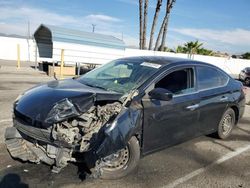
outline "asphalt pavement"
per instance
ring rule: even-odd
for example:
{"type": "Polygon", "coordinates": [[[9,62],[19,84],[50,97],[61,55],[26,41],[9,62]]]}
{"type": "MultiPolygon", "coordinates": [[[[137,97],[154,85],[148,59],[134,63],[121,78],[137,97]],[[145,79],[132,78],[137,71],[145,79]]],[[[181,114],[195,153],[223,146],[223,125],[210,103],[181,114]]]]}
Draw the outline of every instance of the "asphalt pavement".
{"type": "MultiPolygon", "coordinates": [[[[107,180],[93,179],[86,177],[82,167],[74,164],[70,164],[58,174],[51,173],[49,166],[42,164],[22,163],[11,158],[8,153],[5,147],[3,137],[4,131],[6,127],[11,126],[12,104],[16,97],[25,90],[39,83],[54,80],[42,72],[36,71],[28,65],[18,70],[13,66],[1,65],[0,72],[0,168],[0,188],[5,187],[63,187],[74,188],[81,187],[102,188],[107,187],[111,188],[116,187],[152,187],[167,188],[176,187],[181,188],[186,187],[188,188],[201,187],[205,188],[210,187],[218,187],[233,188],[242,187],[246,188],[250,187],[250,108],[247,104],[245,113],[229,139],[223,141],[206,136],[200,137],[181,144],[150,155],[140,160],[139,166],[133,173],[122,179],[110,181],[107,180]]],[[[248,89],[248,100],[250,100],[250,89],[248,89]]]]}

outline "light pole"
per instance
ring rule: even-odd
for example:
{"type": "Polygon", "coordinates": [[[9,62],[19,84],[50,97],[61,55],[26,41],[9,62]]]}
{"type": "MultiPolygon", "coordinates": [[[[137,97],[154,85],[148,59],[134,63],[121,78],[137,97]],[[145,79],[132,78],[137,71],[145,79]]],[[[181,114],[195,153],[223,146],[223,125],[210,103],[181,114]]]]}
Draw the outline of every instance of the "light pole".
{"type": "Polygon", "coordinates": [[[94,34],[95,30],[96,25],[94,24],[92,24],[92,31],[94,34]]]}

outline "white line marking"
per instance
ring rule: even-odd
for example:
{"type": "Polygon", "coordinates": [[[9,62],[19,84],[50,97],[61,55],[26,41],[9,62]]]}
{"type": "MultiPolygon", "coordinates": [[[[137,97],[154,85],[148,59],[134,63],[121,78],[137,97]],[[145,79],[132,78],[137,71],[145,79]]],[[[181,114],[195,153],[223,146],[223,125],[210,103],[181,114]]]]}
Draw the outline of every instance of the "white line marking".
{"type": "Polygon", "coordinates": [[[163,188],[173,188],[187,181],[204,172],[210,169],[215,166],[220,164],[228,160],[237,156],[246,151],[250,149],[250,145],[247,145],[247,146],[236,149],[236,150],[225,155],[220,158],[207,166],[196,170],[188,174],[183,177],[182,177],[167,185],[162,187],[163,188]]]}
{"type": "Polygon", "coordinates": [[[4,120],[0,120],[0,123],[7,122],[11,122],[13,120],[11,119],[2,119],[4,120]]]}

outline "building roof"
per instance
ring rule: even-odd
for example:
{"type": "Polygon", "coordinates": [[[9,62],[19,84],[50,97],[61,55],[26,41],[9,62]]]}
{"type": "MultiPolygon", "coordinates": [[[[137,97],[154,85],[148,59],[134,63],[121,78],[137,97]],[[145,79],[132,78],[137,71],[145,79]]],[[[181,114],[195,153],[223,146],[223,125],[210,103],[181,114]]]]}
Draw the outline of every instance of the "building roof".
{"type": "Polygon", "coordinates": [[[52,44],[54,40],[55,41],[73,43],[85,45],[89,45],[93,46],[110,48],[119,49],[125,49],[125,43],[121,40],[113,36],[100,34],[70,29],[63,28],[55,26],[41,24],[35,32],[34,37],[37,43],[39,43],[52,44]]]}

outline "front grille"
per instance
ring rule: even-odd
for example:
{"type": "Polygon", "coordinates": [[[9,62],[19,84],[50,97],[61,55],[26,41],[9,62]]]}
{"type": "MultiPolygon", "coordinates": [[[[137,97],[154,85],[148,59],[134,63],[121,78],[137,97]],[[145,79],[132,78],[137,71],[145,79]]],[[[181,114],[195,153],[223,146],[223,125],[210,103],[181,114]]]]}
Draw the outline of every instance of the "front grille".
{"type": "Polygon", "coordinates": [[[30,141],[30,140],[34,140],[32,141],[33,143],[37,141],[40,142],[47,144],[53,145],[59,147],[63,147],[70,148],[75,147],[70,144],[66,142],[55,140],[51,137],[51,130],[39,128],[24,124],[24,123],[19,121],[19,120],[14,118],[13,123],[14,123],[14,127],[16,127],[16,128],[24,138],[30,141]],[[27,136],[28,138],[28,139],[26,138],[27,136]]]}
{"type": "Polygon", "coordinates": [[[37,128],[29,125],[25,125],[24,123],[19,121],[18,119],[14,119],[14,125],[18,130],[19,131],[24,134],[28,136],[37,140],[42,141],[47,143],[49,142],[50,144],[51,140],[50,136],[50,132],[49,130],[37,128]]]}

